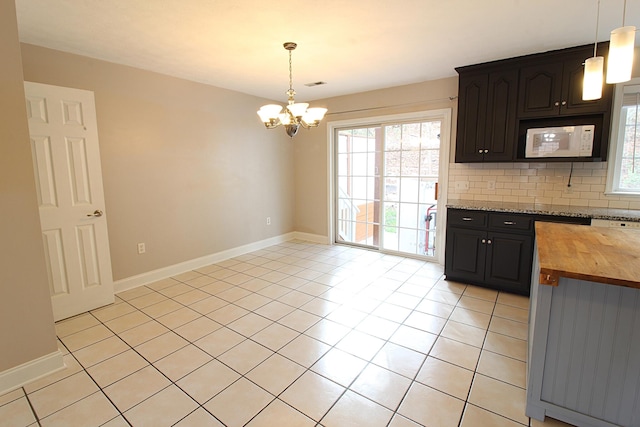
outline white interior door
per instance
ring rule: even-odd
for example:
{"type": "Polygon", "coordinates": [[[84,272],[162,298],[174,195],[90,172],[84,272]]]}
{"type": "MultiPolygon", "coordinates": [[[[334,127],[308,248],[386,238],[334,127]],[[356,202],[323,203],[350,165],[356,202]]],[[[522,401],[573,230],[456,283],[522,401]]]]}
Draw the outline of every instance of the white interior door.
{"type": "Polygon", "coordinates": [[[26,103],[42,232],[55,320],[63,319],[114,302],[114,295],[105,210],[94,98],[93,92],[29,82],[25,82],[26,103]]]}

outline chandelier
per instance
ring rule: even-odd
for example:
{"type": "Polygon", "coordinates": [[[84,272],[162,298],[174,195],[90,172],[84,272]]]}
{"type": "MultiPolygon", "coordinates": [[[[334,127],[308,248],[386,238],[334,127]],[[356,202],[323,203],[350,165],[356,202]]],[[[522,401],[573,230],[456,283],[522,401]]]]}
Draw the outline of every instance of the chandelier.
{"type": "Polygon", "coordinates": [[[327,108],[308,108],[309,103],[295,103],[294,96],[295,92],[292,86],[292,52],[298,45],[293,42],[286,42],[283,46],[289,53],[289,90],[285,92],[288,96],[288,104],[284,109],[284,113],[282,106],[275,104],[270,104],[262,106],[257,112],[267,129],[272,129],[284,124],[285,132],[291,137],[295,136],[301,126],[305,128],[317,127],[327,111],[327,108]]]}

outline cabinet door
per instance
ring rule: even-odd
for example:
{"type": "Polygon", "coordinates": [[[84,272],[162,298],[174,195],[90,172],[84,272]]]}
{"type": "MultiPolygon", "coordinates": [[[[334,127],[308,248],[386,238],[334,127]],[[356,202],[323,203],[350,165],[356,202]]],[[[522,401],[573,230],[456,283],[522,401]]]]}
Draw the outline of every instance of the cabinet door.
{"type": "Polygon", "coordinates": [[[512,234],[489,232],[487,241],[486,270],[485,275],[486,281],[505,290],[522,294],[529,295],[531,274],[533,247],[533,241],[532,236],[512,234]]]}
{"type": "Polygon", "coordinates": [[[513,69],[489,74],[488,89],[486,133],[485,139],[488,152],[484,154],[484,161],[508,161],[514,159],[517,136],[516,129],[516,108],[518,85],[518,69],[513,69]]]}
{"type": "Polygon", "coordinates": [[[608,111],[611,105],[611,91],[612,85],[603,84],[603,96],[597,100],[585,101],[582,99],[584,70],[584,62],[587,57],[578,57],[564,62],[563,81],[563,91],[560,114],[565,115],[569,115],[598,113],[608,111]]]}
{"type": "Polygon", "coordinates": [[[484,282],[484,269],[486,253],[486,232],[454,227],[448,227],[447,231],[445,253],[445,273],[447,277],[456,280],[475,282],[484,282]]]}
{"type": "Polygon", "coordinates": [[[553,116],[558,114],[561,101],[563,62],[545,63],[522,67],[520,74],[519,92],[520,96],[518,114],[519,118],[528,117],[538,117],[553,116]]]}
{"type": "Polygon", "coordinates": [[[461,74],[459,81],[459,94],[456,151],[455,162],[477,162],[482,161],[485,147],[485,132],[488,74],[483,74],[467,75],[461,74]]]}

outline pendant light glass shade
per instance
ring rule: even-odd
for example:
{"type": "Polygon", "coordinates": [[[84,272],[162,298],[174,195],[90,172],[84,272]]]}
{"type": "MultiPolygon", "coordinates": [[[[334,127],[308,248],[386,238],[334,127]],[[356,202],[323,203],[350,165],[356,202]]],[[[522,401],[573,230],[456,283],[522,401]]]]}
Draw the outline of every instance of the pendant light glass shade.
{"type": "Polygon", "coordinates": [[[328,109],[324,108],[314,107],[316,108],[308,108],[305,114],[302,118],[304,122],[309,123],[319,123],[323,118],[328,109]]]}
{"type": "Polygon", "coordinates": [[[291,113],[294,117],[302,117],[307,109],[309,105],[308,103],[294,103],[287,105],[287,107],[286,107],[291,113]]]}
{"type": "Polygon", "coordinates": [[[607,72],[606,83],[617,83],[629,81],[631,77],[633,62],[634,49],[636,26],[625,26],[613,30],[611,34],[607,67],[607,72]]]}
{"type": "Polygon", "coordinates": [[[604,57],[598,56],[597,56],[586,59],[584,67],[583,93],[582,98],[584,100],[593,100],[600,99],[602,96],[603,81],[604,57]]]}
{"type": "Polygon", "coordinates": [[[288,125],[291,123],[291,119],[292,119],[291,115],[287,113],[282,113],[284,114],[279,114],[278,119],[279,117],[280,123],[280,124],[284,125],[288,125]]]}
{"type": "Polygon", "coordinates": [[[265,105],[260,108],[257,113],[262,121],[265,123],[269,123],[272,119],[277,118],[280,113],[282,109],[282,106],[274,104],[268,104],[270,105],[265,105]]]}

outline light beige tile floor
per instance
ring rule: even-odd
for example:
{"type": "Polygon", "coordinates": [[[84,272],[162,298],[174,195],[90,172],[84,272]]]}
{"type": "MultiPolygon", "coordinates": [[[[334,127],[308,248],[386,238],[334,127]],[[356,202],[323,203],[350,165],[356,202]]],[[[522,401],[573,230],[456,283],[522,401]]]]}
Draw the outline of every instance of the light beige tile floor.
{"type": "Polygon", "coordinates": [[[344,246],[330,246],[291,241],[117,294],[116,303],[55,324],[67,368],[0,397],[0,426],[271,426],[323,426],[458,427],[567,425],[550,419],[543,423],[528,419],[524,413],[528,298],[443,280],[441,265],[344,246]]]}

